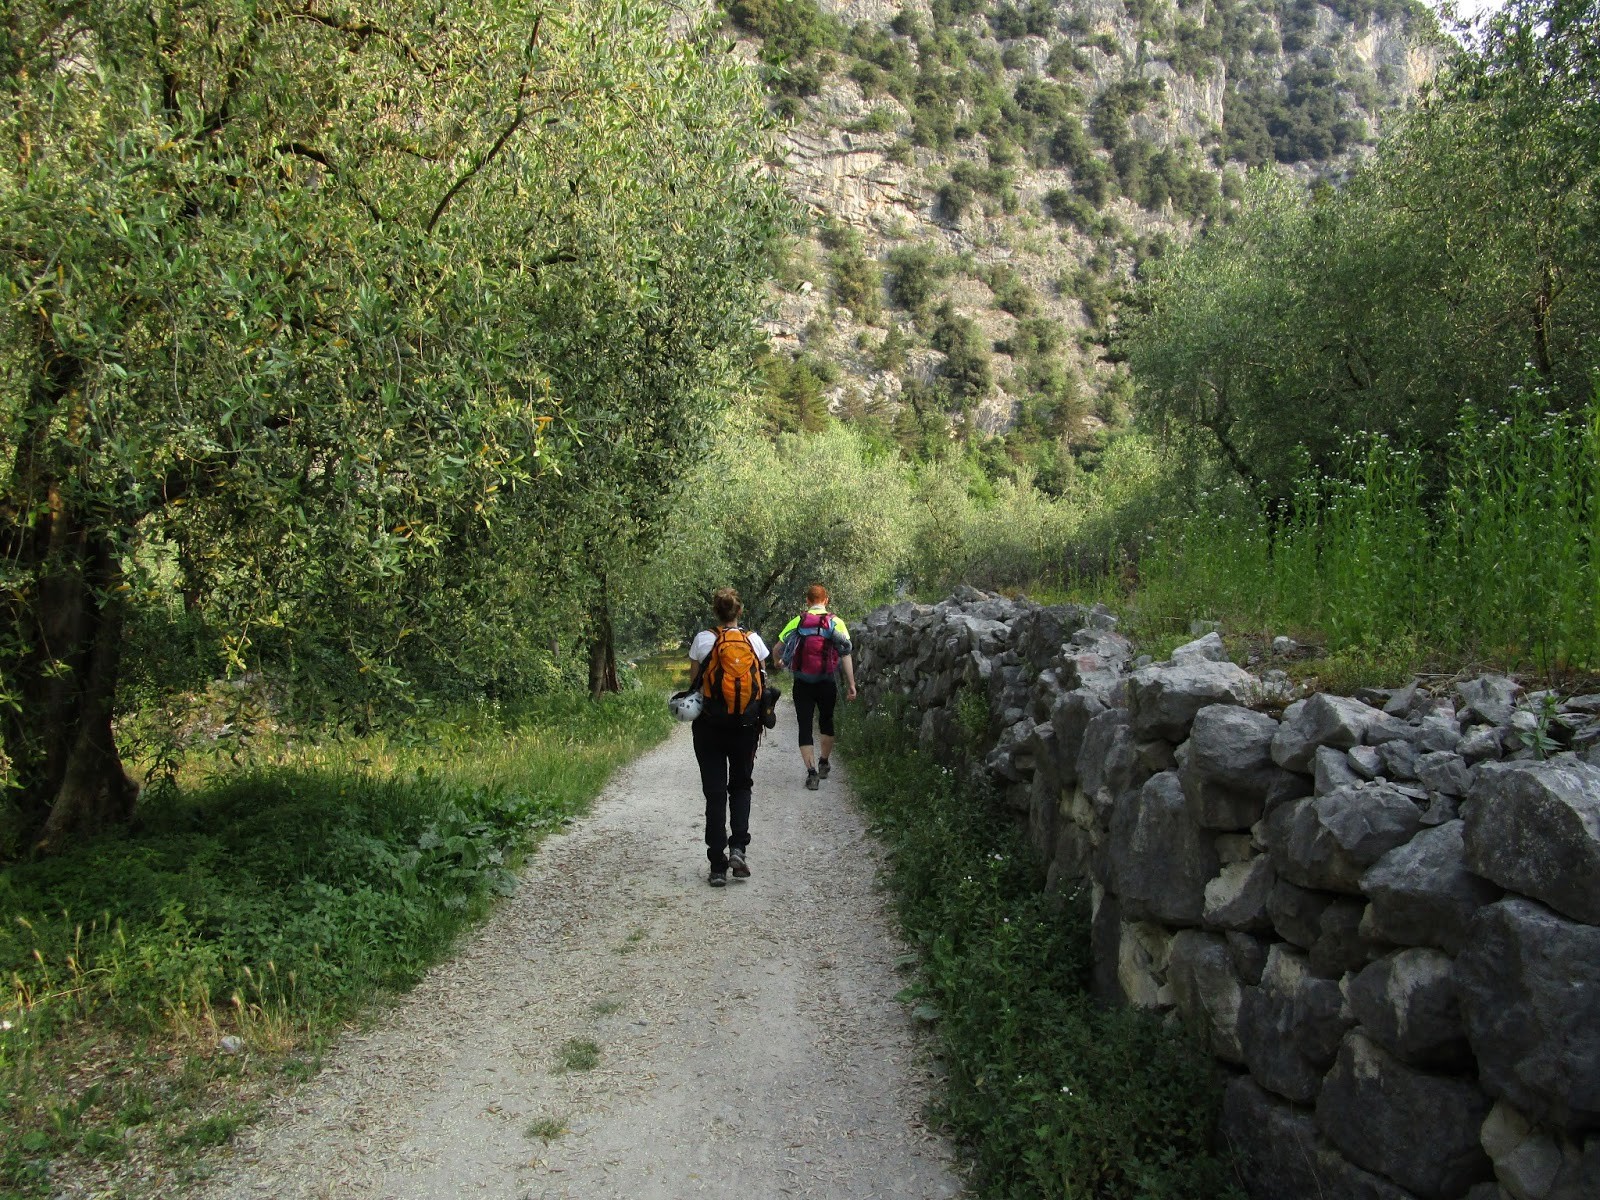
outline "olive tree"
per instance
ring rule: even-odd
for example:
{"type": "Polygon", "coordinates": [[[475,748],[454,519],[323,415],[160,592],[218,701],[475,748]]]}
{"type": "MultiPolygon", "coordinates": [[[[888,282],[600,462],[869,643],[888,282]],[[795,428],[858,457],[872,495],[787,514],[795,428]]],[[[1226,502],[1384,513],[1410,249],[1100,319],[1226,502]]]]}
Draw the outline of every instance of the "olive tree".
{"type": "Polygon", "coordinates": [[[702,443],[732,352],[748,329],[777,208],[763,165],[754,86],[720,45],[634,0],[334,3],[329,0],[17,0],[0,20],[0,379],[0,721],[15,804],[46,846],[126,817],[135,799],[111,729],[128,610],[180,596],[203,610],[236,668],[268,648],[317,646],[401,687],[421,663],[445,670],[496,645],[483,631],[529,623],[551,607],[583,611],[598,547],[634,538],[660,511],[649,477],[702,443]]]}

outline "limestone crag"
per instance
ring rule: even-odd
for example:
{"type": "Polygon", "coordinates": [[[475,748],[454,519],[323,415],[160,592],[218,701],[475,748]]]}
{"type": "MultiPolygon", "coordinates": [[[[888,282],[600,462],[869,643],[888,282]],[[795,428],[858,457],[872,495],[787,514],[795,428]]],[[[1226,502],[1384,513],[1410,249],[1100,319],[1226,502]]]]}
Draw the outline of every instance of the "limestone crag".
{"type": "Polygon", "coordinates": [[[899,604],[872,612],[857,629],[858,674],[868,703],[904,714],[926,752],[986,783],[1025,826],[1046,863],[1045,886],[1091,905],[1095,987],[1104,1000],[1163,1010],[1189,1028],[1229,1075],[1221,1131],[1238,1155],[1250,1194],[1260,1200],[1576,1200],[1600,1195],[1600,696],[1525,698],[1514,680],[1491,675],[1434,692],[1418,684],[1351,697],[1285,695],[1285,681],[1237,668],[1214,633],[1179,649],[1167,663],[1140,661],[1105,609],[1039,605],[964,589],[938,605],[899,604]]]}

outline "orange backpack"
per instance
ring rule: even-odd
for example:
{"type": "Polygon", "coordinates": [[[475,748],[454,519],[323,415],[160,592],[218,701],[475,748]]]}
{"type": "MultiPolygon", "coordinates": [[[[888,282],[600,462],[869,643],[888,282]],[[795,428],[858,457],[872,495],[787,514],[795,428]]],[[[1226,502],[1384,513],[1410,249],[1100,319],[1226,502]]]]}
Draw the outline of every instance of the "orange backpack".
{"type": "Polygon", "coordinates": [[[707,656],[702,677],[702,691],[707,701],[706,712],[729,723],[752,724],[760,717],[760,702],[764,688],[762,669],[747,632],[740,629],[724,629],[717,632],[711,649],[707,656]]]}

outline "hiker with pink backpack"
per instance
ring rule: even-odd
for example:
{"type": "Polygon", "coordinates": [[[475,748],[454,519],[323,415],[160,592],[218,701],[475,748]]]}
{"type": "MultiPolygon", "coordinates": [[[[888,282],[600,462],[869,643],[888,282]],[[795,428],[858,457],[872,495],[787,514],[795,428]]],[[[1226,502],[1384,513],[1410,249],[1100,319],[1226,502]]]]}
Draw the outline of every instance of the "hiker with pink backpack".
{"type": "Polygon", "coordinates": [[[836,677],[842,670],[849,702],[857,697],[849,629],[828,607],[829,591],[821,584],[811,584],[806,591],[806,611],[789,622],[780,635],[780,665],[793,673],[792,697],[799,729],[799,750],[807,771],[805,787],[816,791],[830,772],[830,755],[836,738],[833,717],[838,695],[836,677]],[[816,712],[821,746],[813,748],[812,713],[816,712]]]}

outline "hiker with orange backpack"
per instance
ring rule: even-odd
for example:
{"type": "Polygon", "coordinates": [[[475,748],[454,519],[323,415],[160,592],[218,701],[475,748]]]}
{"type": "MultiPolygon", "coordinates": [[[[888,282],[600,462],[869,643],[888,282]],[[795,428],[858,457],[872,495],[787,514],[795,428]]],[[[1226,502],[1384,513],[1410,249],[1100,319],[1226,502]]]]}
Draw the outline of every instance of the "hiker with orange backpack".
{"type": "Polygon", "coordinates": [[[767,690],[763,664],[770,652],[759,635],[738,627],[743,607],[735,589],[723,588],[712,596],[717,629],[698,632],[689,650],[692,667],[688,693],[701,700],[691,728],[706,806],[705,836],[711,887],[725,887],[730,868],[735,879],[749,879],[751,872],[746,859],[755,757],[763,714],[763,699],[767,690]]]}
{"type": "Polygon", "coordinates": [[[807,771],[805,787],[816,791],[830,772],[830,757],[835,739],[833,717],[839,691],[834,677],[842,670],[850,702],[857,697],[849,629],[828,607],[829,591],[821,584],[811,584],[806,591],[806,611],[789,622],[780,635],[780,664],[793,673],[792,697],[799,727],[799,751],[807,771]],[[812,712],[816,711],[820,736],[820,757],[814,758],[812,712]]]}

